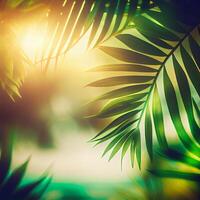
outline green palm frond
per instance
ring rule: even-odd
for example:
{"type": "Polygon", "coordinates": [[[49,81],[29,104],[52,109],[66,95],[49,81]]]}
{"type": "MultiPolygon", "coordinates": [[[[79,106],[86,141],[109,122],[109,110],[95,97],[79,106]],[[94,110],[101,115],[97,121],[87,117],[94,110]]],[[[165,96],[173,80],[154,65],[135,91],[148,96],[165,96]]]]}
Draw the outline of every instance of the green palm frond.
{"type": "Polygon", "coordinates": [[[11,167],[12,155],[13,148],[12,147],[12,142],[11,138],[2,134],[1,137],[1,142],[0,146],[1,146],[0,167],[0,199],[13,200],[36,200],[41,199],[42,196],[49,184],[51,180],[44,175],[40,178],[39,179],[29,183],[23,184],[23,178],[25,174],[29,161],[29,159],[26,161],[21,165],[14,170],[13,171],[9,168],[11,167]]]}
{"type": "Polygon", "coordinates": [[[47,68],[52,58],[56,58],[56,64],[59,56],[66,53],[70,49],[91,29],[90,35],[89,37],[88,46],[96,46],[103,41],[125,29],[129,24],[136,11],[141,12],[154,6],[152,2],[148,0],[141,1],[135,0],[101,0],[103,1],[95,0],[71,0],[67,1],[61,0],[63,1],[49,1],[48,5],[49,9],[47,20],[47,35],[45,45],[43,52],[42,61],[44,61],[44,69],[47,68]],[[45,50],[50,49],[48,52],[45,50]],[[46,44],[49,44],[47,48],[46,44]]]}
{"type": "Polygon", "coordinates": [[[112,122],[100,132],[92,139],[99,144],[105,141],[112,139],[104,153],[112,149],[111,158],[122,148],[122,158],[129,147],[130,149],[131,159],[133,163],[135,153],[140,168],[141,162],[141,125],[145,127],[144,133],[146,141],[147,152],[152,160],[153,154],[152,135],[155,130],[158,142],[163,150],[168,149],[168,143],[166,135],[166,116],[169,117],[181,142],[187,150],[199,157],[200,153],[199,114],[200,93],[199,80],[200,82],[199,62],[200,41],[199,24],[199,18],[189,23],[180,17],[174,17],[168,8],[166,10],[161,3],[161,9],[155,9],[147,11],[142,15],[134,16],[133,21],[135,28],[132,33],[124,33],[115,37],[128,48],[102,46],[98,48],[105,53],[120,61],[118,64],[98,66],[90,71],[101,72],[119,72],[121,76],[115,76],[99,80],[88,85],[94,87],[115,88],[101,96],[97,100],[107,100],[106,104],[102,109],[95,117],[100,118],[113,118],[112,122]],[[183,123],[182,113],[186,111],[186,116],[189,126],[189,131],[186,130],[185,122],[183,123]],[[132,75],[122,75],[128,72],[132,75]],[[183,105],[179,104],[182,100],[183,105]]]}

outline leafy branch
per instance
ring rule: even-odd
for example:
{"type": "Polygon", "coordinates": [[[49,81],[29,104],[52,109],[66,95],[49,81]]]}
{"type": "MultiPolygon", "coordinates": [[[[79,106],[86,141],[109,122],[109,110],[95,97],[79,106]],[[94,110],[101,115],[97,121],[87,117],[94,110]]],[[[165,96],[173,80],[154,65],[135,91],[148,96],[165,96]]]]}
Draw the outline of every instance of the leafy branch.
{"type": "Polygon", "coordinates": [[[100,46],[100,49],[107,54],[117,59],[126,63],[98,66],[90,71],[103,71],[136,72],[154,74],[147,76],[143,74],[139,76],[134,75],[128,76],[117,76],[99,80],[89,84],[89,86],[98,87],[110,87],[128,84],[129,86],[113,90],[99,97],[98,100],[102,100],[111,99],[96,116],[98,118],[104,118],[118,116],[93,139],[99,144],[114,137],[105,150],[104,154],[113,148],[110,159],[122,148],[122,159],[130,145],[132,164],[134,158],[135,150],[138,163],[140,168],[141,162],[141,144],[140,127],[143,116],[145,116],[145,133],[147,150],[151,159],[153,158],[152,141],[152,120],[153,120],[158,141],[161,147],[164,149],[168,148],[165,130],[162,106],[164,102],[160,100],[160,96],[158,92],[158,87],[160,83],[157,79],[161,77],[164,85],[161,89],[165,92],[165,97],[170,116],[176,130],[178,136],[183,145],[191,152],[198,156],[200,151],[199,126],[196,121],[193,109],[192,96],[188,80],[189,77],[198,95],[200,92],[199,83],[199,74],[197,53],[200,49],[198,42],[199,37],[198,28],[198,23],[189,26],[168,15],[166,11],[158,10],[150,10],[144,15],[135,16],[133,19],[135,25],[135,29],[139,32],[139,36],[128,34],[121,34],[116,37],[130,49],[100,46]],[[172,64],[178,86],[186,111],[190,128],[193,138],[190,138],[183,125],[176,94],[170,73],[166,71],[166,65],[172,64]],[[190,44],[190,48],[195,61],[183,46],[186,42],[187,38],[190,44]],[[183,66],[180,65],[181,59],[174,56],[180,48],[183,66]],[[192,36],[190,32],[197,32],[197,37],[192,36]],[[153,117],[149,114],[152,109],[153,117]],[[152,96],[152,107],[150,100],[152,96]],[[172,57],[172,63],[169,62],[172,57]]]}
{"type": "MultiPolygon", "coordinates": [[[[35,1],[27,0],[23,0],[17,1],[11,0],[4,0],[0,2],[0,14],[1,30],[2,30],[11,36],[7,41],[12,41],[11,44],[16,44],[14,31],[11,31],[9,27],[16,28],[12,25],[28,19],[34,19],[35,14],[42,13],[41,22],[46,32],[43,43],[43,48],[38,50],[41,56],[35,64],[41,64],[42,69],[46,72],[52,60],[55,61],[55,65],[57,66],[61,55],[65,55],[91,28],[88,46],[91,46],[93,41],[96,47],[103,41],[117,34],[128,27],[131,20],[135,13],[143,12],[154,6],[154,3],[148,0],[101,0],[103,1],[95,0],[75,0],[63,1],[33,0],[35,1]],[[109,29],[114,22],[113,30],[109,29]],[[96,35],[97,32],[100,32],[99,36],[96,35]]],[[[15,95],[20,96],[18,89],[23,81],[23,77],[26,73],[27,65],[33,65],[30,61],[26,63],[28,58],[24,59],[24,51],[22,56],[20,52],[22,51],[19,44],[13,50],[13,45],[9,44],[5,45],[1,42],[0,56],[4,62],[0,64],[3,69],[4,75],[0,79],[1,87],[7,92],[10,97],[14,99],[15,95]],[[7,57],[6,52],[10,52],[10,49],[17,54],[18,61],[15,60],[15,55],[9,55],[9,59],[13,60],[13,65],[19,65],[18,70],[16,66],[13,71],[20,71],[20,75],[12,76],[12,68],[5,59],[7,57]]],[[[5,36],[1,33],[0,41],[5,41],[5,36]]],[[[37,23],[40,27],[40,22],[37,23]]]]}
{"type": "Polygon", "coordinates": [[[88,47],[91,46],[96,47],[102,42],[124,30],[128,27],[130,22],[132,18],[136,13],[143,12],[154,6],[154,4],[148,0],[144,0],[140,1],[136,0],[104,0],[100,1],[96,0],[71,0],[69,1],[50,1],[47,5],[49,9],[48,16],[46,20],[47,24],[46,32],[47,32],[46,40],[44,43],[43,54],[41,60],[38,62],[42,62],[44,70],[48,70],[47,69],[50,63],[51,59],[55,59],[55,65],[57,65],[60,56],[65,54],[91,29],[89,36],[88,47]],[[112,31],[110,28],[113,23],[112,31]],[[48,52],[48,48],[50,51],[48,52]]]}

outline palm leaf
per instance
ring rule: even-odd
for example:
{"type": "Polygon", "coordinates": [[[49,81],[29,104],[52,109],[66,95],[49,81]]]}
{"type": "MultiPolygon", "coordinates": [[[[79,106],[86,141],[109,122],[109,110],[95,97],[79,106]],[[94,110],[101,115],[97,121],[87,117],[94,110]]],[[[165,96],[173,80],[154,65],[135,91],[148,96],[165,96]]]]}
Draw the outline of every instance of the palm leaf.
{"type": "Polygon", "coordinates": [[[45,45],[43,51],[42,59],[41,61],[45,62],[43,66],[46,70],[49,65],[52,58],[56,58],[56,64],[60,55],[64,54],[78,42],[85,34],[91,28],[90,36],[89,37],[88,46],[97,46],[102,42],[118,33],[127,28],[132,18],[136,11],[141,12],[154,6],[153,2],[148,1],[128,0],[104,0],[100,1],[96,0],[71,0],[67,1],[61,0],[63,1],[53,1],[45,2],[45,5],[49,8],[47,20],[47,33],[45,45]],[[112,24],[113,28],[110,28],[112,24]]]}
{"type": "MultiPolygon", "coordinates": [[[[183,23],[182,17],[175,17],[169,11],[170,7],[165,8],[161,3],[161,9],[151,10],[142,15],[137,15],[132,18],[135,25],[135,30],[139,33],[135,35],[128,33],[119,35],[115,37],[122,42],[128,48],[101,46],[100,50],[114,58],[120,61],[120,63],[100,66],[95,67],[92,71],[101,72],[111,71],[120,72],[120,76],[103,79],[94,82],[88,85],[95,87],[111,87],[115,86],[115,89],[108,92],[99,97],[97,100],[109,100],[106,106],[95,117],[112,117],[121,114],[96,136],[94,140],[101,141],[101,135],[110,135],[113,125],[119,128],[124,121],[131,121],[135,116],[134,111],[137,111],[137,121],[134,121],[132,135],[136,132],[140,135],[140,128],[144,123],[145,127],[145,136],[148,155],[152,158],[152,127],[154,126],[158,142],[163,150],[168,149],[167,135],[166,134],[165,113],[168,112],[167,116],[170,116],[178,136],[181,142],[187,150],[199,157],[200,154],[199,121],[195,116],[193,105],[194,103],[197,108],[200,101],[199,95],[200,89],[198,84],[200,80],[199,65],[199,47],[200,35],[198,31],[199,23],[199,19],[193,20],[193,23],[183,23]],[[182,101],[189,125],[191,131],[187,131],[182,120],[182,112],[179,101],[179,94],[182,101]],[[122,72],[140,72],[141,75],[123,76],[122,72]],[[130,98],[144,93],[145,95],[136,100],[130,98]],[[134,113],[122,120],[126,113],[130,113],[130,111],[134,113]],[[163,104],[165,104],[168,111],[164,111],[163,104]],[[110,114],[108,115],[102,115],[102,111],[110,114]],[[126,87],[119,86],[126,84],[126,87]],[[175,87],[174,81],[178,85],[175,87]],[[123,99],[123,104],[119,99],[123,99]],[[138,105],[133,107],[130,105],[138,105]],[[163,95],[160,94],[163,90],[163,95]],[[194,95],[197,96],[194,100],[194,95]],[[138,104],[133,103],[138,101],[138,104]],[[192,133],[192,138],[189,133],[192,133]]],[[[131,149],[131,157],[137,146],[137,142],[135,139],[131,149]]],[[[140,147],[137,154],[136,152],[138,164],[140,165],[141,156],[140,147]]],[[[120,144],[122,148],[128,140],[123,140],[120,144]]],[[[139,135],[138,143],[139,147],[141,141],[139,135]]],[[[119,143],[116,143],[117,149],[119,151],[119,143]]],[[[130,144],[133,139],[129,136],[130,144]]],[[[115,149],[114,141],[111,146],[115,149]]],[[[120,134],[119,130],[114,134],[120,134]]]]}
{"type": "Polygon", "coordinates": [[[18,24],[20,20],[26,20],[32,18],[37,14],[45,10],[42,4],[36,0],[17,0],[19,1],[13,0],[4,0],[0,2],[0,19],[1,23],[0,36],[0,69],[1,73],[0,78],[0,89],[5,91],[14,101],[15,96],[20,96],[19,89],[22,84],[27,71],[28,66],[33,66],[32,62],[31,62],[22,49],[18,41],[17,35],[17,31],[15,30],[16,24],[18,24]]]}
{"type": "Polygon", "coordinates": [[[1,26],[0,35],[1,33],[0,42],[0,60],[1,58],[0,65],[1,74],[0,79],[0,89],[5,91],[13,100],[15,96],[20,96],[18,89],[21,86],[24,79],[25,74],[27,70],[27,66],[32,64],[21,49],[19,43],[18,45],[17,39],[13,31],[9,25],[3,24],[1,26]]]}
{"type": "Polygon", "coordinates": [[[0,56],[1,60],[0,67],[3,68],[0,80],[1,88],[7,92],[10,97],[14,99],[15,96],[20,96],[18,89],[21,85],[25,74],[26,65],[33,65],[26,57],[15,40],[14,31],[11,31],[9,26],[13,27],[13,24],[17,24],[19,19],[25,20],[32,19],[35,15],[32,14],[42,13],[41,23],[37,22],[39,26],[42,25],[46,33],[43,41],[44,47],[38,50],[37,54],[36,63],[41,63],[41,66],[45,71],[51,63],[53,57],[56,65],[58,64],[59,57],[64,54],[70,49],[91,29],[88,46],[96,46],[100,43],[127,28],[132,18],[136,11],[141,12],[154,6],[151,1],[125,0],[105,0],[101,1],[97,0],[61,0],[57,1],[37,0],[4,0],[0,2],[0,11],[1,13],[0,20],[4,22],[1,27],[1,36],[0,41],[1,45],[0,50],[0,56]],[[13,23],[8,26],[7,21],[13,23]],[[114,28],[110,28],[112,24],[114,28]],[[98,31],[99,35],[95,35],[98,31]],[[7,36],[4,38],[5,32],[7,36]],[[8,34],[10,38],[7,38],[8,34]]]}
{"type": "Polygon", "coordinates": [[[29,159],[26,161],[21,165],[14,170],[13,171],[10,169],[12,157],[12,138],[7,135],[3,133],[2,135],[1,133],[1,144],[0,171],[0,199],[19,200],[23,200],[40,199],[42,195],[45,191],[49,184],[51,180],[51,179],[47,178],[46,175],[43,176],[39,179],[31,183],[23,184],[23,178],[25,174],[29,161],[29,159]]]}

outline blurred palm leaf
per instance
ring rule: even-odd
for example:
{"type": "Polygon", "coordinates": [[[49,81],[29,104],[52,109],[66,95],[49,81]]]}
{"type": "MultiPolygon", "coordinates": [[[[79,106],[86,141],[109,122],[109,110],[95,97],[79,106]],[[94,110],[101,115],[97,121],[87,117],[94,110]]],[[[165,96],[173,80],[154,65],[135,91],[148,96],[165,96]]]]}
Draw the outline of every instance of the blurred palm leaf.
{"type": "Polygon", "coordinates": [[[49,180],[45,175],[40,178],[37,180],[30,183],[24,184],[23,183],[23,178],[25,174],[29,161],[29,159],[26,161],[21,165],[14,170],[13,171],[10,169],[11,165],[12,157],[12,153],[13,149],[12,144],[12,139],[6,135],[6,138],[2,133],[1,138],[1,142],[0,146],[1,146],[0,168],[0,199],[13,200],[36,200],[40,199],[43,194],[48,186],[50,182],[50,178],[49,180]]]}
{"type": "Polygon", "coordinates": [[[168,144],[166,136],[165,111],[167,108],[169,114],[167,115],[173,123],[176,132],[181,142],[187,150],[198,157],[200,156],[199,114],[199,110],[198,106],[200,102],[200,90],[199,83],[200,79],[199,66],[200,37],[199,28],[200,17],[198,12],[191,17],[186,15],[187,12],[180,9],[176,9],[178,14],[174,17],[172,8],[176,7],[171,0],[169,4],[164,1],[156,1],[160,7],[147,11],[142,15],[137,15],[133,17],[133,22],[135,26],[133,33],[124,33],[115,37],[128,48],[101,46],[100,50],[122,62],[118,64],[98,66],[90,71],[101,72],[120,72],[120,76],[111,77],[93,82],[89,85],[93,87],[115,87],[114,89],[99,97],[98,100],[107,100],[107,103],[95,117],[100,118],[105,118],[112,117],[113,121],[101,131],[92,140],[98,144],[108,140],[112,139],[104,153],[112,149],[111,158],[122,148],[122,159],[129,147],[130,149],[131,159],[133,163],[135,153],[140,168],[141,162],[141,126],[144,125],[145,129],[144,133],[146,141],[147,152],[152,160],[153,154],[152,136],[155,129],[158,142],[163,150],[168,149],[168,144]],[[182,114],[183,109],[185,111],[190,131],[186,130],[185,123],[183,123],[182,114]],[[122,75],[126,72],[132,73],[132,75],[122,75]],[[139,71],[139,76],[134,73],[139,71]],[[182,108],[180,102],[184,102],[182,108]]]}
{"type": "MultiPolygon", "coordinates": [[[[33,14],[43,13],[41,21],[44,28],[47,34],[44,39],[43,43],[44,45],[39,62],[42,62],[43,69],[46,70],[51,62],[51,58],[55,58],[55,63],[57,64],[59,56],[66,53],[72,46],[76,44],[85,33],[92,27],[88,46],[96,39],[94,47],[104,40],[114,35],[127,27],[132,17],[138,9],[140,12],[154,5],[148,0],[141,1],[135,0],[105,0],[101,1],[97,0],[71,0],[67,1],[61,0],[56,1],[38,0],[2,0],[0,3],[0,19],[4,26],[2,30],[11,35],[8,41],[16,42],[13,30],[11,32],[10,28],[14,29],[13,24],[9,24],[11,22],[18,23],[18,20],[25,20],[33,18],[33,14]],[[99,36],[95,37],[98,30],[100,32],[99,36]],[[110,30],[110,26],[114,23],[112,30],[110,30]],[[7,30],[8,24],[12,25],[7,30]],[[98,26],[103,23],[100,29],[99,27],[98,26]]],[[[1,33],[1,52],[2,61],[1,66],[3,72],[4,72],[1,78],[1,82],[2,88],[6,90],[9,95],[13,98],[13,96],[18,95],[19,97],[18,89],[23,79],[21,76],[25,76],[24,69],[24,54],[23,57],[18,44],[15,49],[10,44],[2,45],[7,41],[1,33]],[[20,71],[20,77],[13,76],[13,69],[20,71]],[[20,65],[13,68],[12,65],[20,65]],[[11,49],[14,53],[9,53],[11,49]],[[17,61],[13,58],[17,56],[17,61]]]]}
{"type": "Polygon", "coordinates": [[[88,46],[97,46],[103,41],[120,32],[125,29],[129,25],[132,18],[136,11],[141,12],[153,6],[152,2],[148,0],[143,1],[133,0],[101,0],[103,1],[95,0],[71,0],[67,1],[61,0],[63,1],[51,1],[47,2],[49,9],[47,16],[47,30],[46,28],[47,35],[42,57],[42,61],[45,61],[43,66],[46,71],[51,61],[51,57],[56,59],[56,65],[60,55],[64,54],[78,42],[88,31],[91,28],[90,36],[89,37],[88,46]],[[97,36],[97,32],[99,33],[97,36]]]}
{"type": "Polygon", "coordinates": [[[18,39],[16,35],[15,25],[21,20],[25,21],[26,20],[31,18],[43,10],[42,4],[36,0],[35,1],[29,0],[28,1],[22,0],[2,0],[0,3],[0,20],[1,24],[0,35],[0,69],[1,73],[0,78],[0,88],[3,89],[13,100],[16,96],[20,96],[19,92],[18,90],[22,83],[26,74],[28,67],[33,65],[21,48],[18,39]]]}
{"type": "Polygon", "coordinates": [[[0,87],[7,92],[10,97],[13,98],[17,95],[18,96],[20,96],[18,89],[21,85],[24,79],[25,74],[27,70],[27,65],[31,63],[30,62],[21,49],[16,39],[14,34],[8,26],[2,23],[0,33],[1,34],[0,41],[0,59],[1,57],[0,65],[0,69],[1,73],[0,78],[0,87]]]}

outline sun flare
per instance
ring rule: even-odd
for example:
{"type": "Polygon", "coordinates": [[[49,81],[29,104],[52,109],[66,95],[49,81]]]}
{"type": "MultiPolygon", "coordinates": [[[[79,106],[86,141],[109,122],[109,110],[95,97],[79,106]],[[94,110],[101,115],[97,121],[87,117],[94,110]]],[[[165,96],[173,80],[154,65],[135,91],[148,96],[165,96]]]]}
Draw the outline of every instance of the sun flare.
{"type": "MultiPolygon", "coordinates": [[[[43,27],[33,27],[35,26],[32,27],[22,31],[22,33],[23,37],[21,37],[22,39],[20,40],[21,46],[24,51],[29,58],[33,61],[37,61],[41,59],[42,52],[46,54],[49,50],[49,46],[51,42],[46,40],[47,35],[45,32],[45,28],[43,27]],[[43,48],[46,47],[45,52],[43,52],[43,48]]],[[[68,52],[66,56],[70,59],[70,60],[79,57],[84,55],[84,54],[87,50],[87,44],[89,37],[89,33],[88,33],[68,52]]],[[[61,55],[63,54],[62,52],[61,55]]]]}
{"type": "Polygon", "coordinates": [[[24,37],[22,37],[21,44],[22,48],[27,55],[32,59],[36,59],[37,56],[42,49],[44,45],[44,31],[42,29],[36,28],[32,27],[34,28],[30,28],[23,33],[24,35],[24,37]]]}

